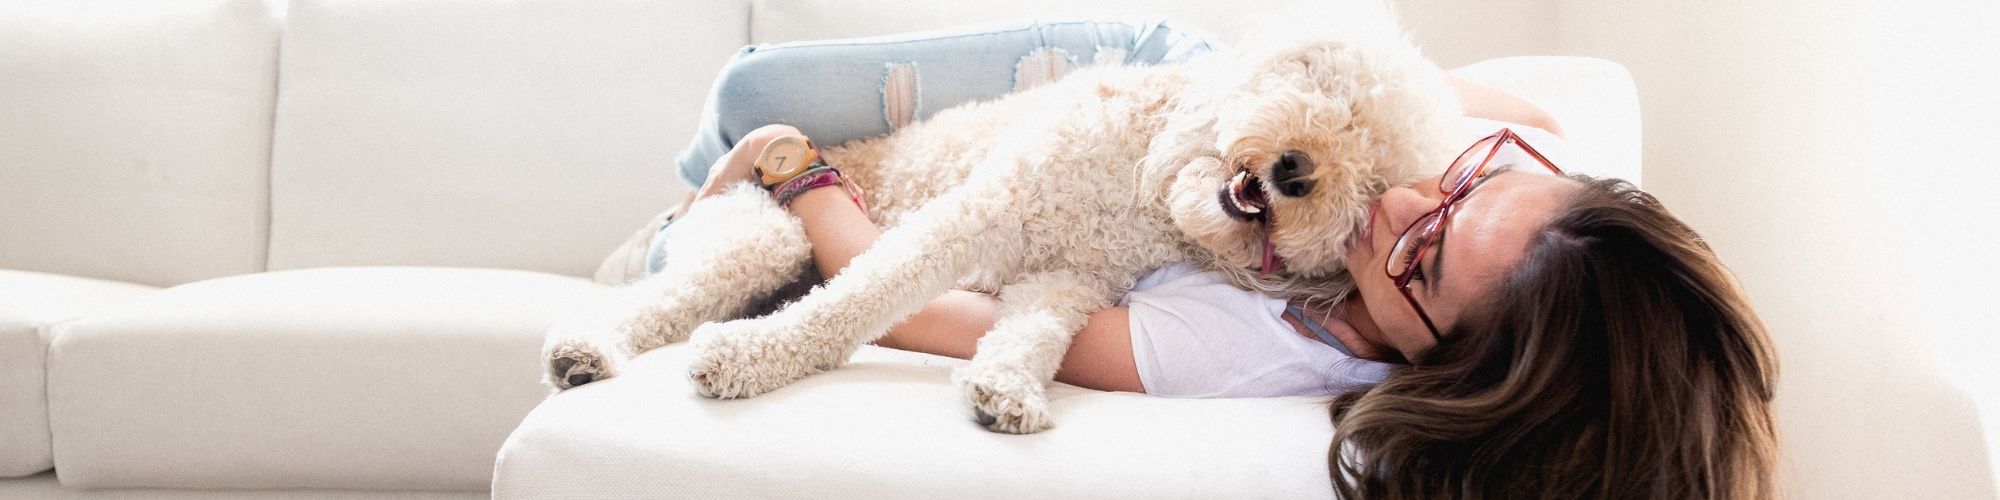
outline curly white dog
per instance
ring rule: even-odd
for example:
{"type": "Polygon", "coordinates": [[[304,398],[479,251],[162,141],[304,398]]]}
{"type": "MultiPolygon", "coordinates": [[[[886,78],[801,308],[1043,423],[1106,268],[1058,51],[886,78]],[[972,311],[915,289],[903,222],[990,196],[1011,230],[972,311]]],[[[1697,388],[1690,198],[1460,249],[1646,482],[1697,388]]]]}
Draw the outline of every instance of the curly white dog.
{"type": "Polygon", "coordinates": [[[622,360],[637,352],[690,338],[699,351],[689,367],[690,382],[700,394],[722,398],[748,398],[843,364],[853,352],[956,284],[997,292],[1002,307],[994,327],[978,343],[976,356],[953,374],[981,424],[994,431],[1029,434],[1053,425],[1044,392],[1086,314],[1111,306],[1146,270],[1174,262],[1193,262],[1230,273],[1243,286],[1285,295],[1336,294],[1345,289],[1344,246],[1364,222],[1367,202],[1387,188],[1421,177],[1453,155],[1459,109],[1441,71],[1406,44],[1296,39],[1180,65],[1088,68],[1059,81],[992,101],[951,109],[885,137],[829,148],[824,155],[866,189],[868,210],[886,230],[876,244],[820,288],[767,317],[729,321],[810,269],[810,249],[799,223],[754,186],[697,202],[675,226],[681,237],[669,242],[667,271],[628,286],[628,300],[592,320],[568,323],[552,331],[545,350],[549,382],[560,389],[613,376],[622,360]]]}

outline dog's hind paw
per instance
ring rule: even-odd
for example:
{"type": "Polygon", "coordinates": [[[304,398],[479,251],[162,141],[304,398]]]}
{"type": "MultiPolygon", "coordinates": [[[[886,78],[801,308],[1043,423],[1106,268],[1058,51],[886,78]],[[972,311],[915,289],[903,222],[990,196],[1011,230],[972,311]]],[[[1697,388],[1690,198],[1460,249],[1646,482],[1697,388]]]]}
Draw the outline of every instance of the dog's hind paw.
{"type": "Polygon", "coordinates": [[[559,390],[563,390],[617,376],[616,361],[604,347],[584,338],[565,338],[552,341],[544,347],[543,358],[546,362],[545,382],[559,390]]]}
{"type": "Polygon", "coordinates": [[[779,388],[812,374],[838,366],[846,357],[827,344],[834,340],[770,317],[705,324],[695,329],[690,341],[696,352],[688,366],[689,382],[703,396],[728,399],[753,397],[779,388]]]}
{"type": "Polygon", "coordinates": [[[979,367],[975,364],[962,367],[954,372],[954,379],[964,392],[972,408],[975,422],[991,431],[1015,434],[1028,434],[1050,429],[1053,425],[1045,394],[1045,387],[1031,377],[1011,370],[1001,370],[979,367]]]}

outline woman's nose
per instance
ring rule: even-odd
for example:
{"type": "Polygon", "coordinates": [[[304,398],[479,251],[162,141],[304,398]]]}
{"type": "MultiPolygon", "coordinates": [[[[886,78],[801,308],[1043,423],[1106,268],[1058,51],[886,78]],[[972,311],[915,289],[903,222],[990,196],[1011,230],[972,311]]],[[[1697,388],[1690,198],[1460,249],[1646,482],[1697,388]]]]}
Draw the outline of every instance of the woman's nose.
{"type": "Polygon", "coordinates": [[[1435,198],[1419,190],[1408,187],[1396,187],[1385,192],[1381,200],[1383,214],[1392,231],[1401,231],[1418,218],[1437,208],[1440,198],[1435,198]]]}

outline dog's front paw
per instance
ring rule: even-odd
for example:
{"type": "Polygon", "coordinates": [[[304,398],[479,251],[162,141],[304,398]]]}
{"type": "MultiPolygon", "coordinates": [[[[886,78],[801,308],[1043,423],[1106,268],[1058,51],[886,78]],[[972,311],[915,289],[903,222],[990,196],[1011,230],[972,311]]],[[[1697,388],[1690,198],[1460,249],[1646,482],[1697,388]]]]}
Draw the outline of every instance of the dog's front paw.
{"type": "Polygon", "coordinates": [[[1045,385],[1022,370],[993,366],[983,366],[976,362],[954,370],[953,379],[969,400],[976,422],[994,432],[1025,434],[1043,431],[1053,426],[1046,398],[1045,385]]]}
{"type": "Polygon", "coordinates": [[[543,355],[545,362],[545,382],[558,390],[563,390],[616,376],[618,371],[616,354],[590,337],[554,337],[544,346],[543,355]]]}
{"type": "Polygon", "coordinates": [[[690,339],[695,353],[688,367],[689,380],[696,392],[705,396],[724,399],[753,397],[776,389],[809,375],[837,366],[845,358],[830,350],[832,339],[794,322],[766,317],[705,324],[695,329],[690,339]]]}

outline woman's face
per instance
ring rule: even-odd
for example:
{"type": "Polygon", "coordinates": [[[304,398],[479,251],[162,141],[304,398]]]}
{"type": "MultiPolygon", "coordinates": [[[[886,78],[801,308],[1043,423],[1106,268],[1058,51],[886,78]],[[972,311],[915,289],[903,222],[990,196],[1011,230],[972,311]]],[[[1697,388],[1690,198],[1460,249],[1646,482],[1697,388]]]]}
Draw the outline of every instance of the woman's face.
{"type": "MultiPolygon", "coordinates": [[[[1458,202],[1425,256],[1417,265],[1423,280],[1411,280],[1410,292],[1442,333],[1449,330],[1464,309],[1477,303],[1525,257],[1530,239],[1552,218],[1568,191],[1578,186],[1573,180],[1554,175],[1531,160],[1526,164],[1490,166],[1487,175],[1473,180],[1470,189],[1458,202]]],[[[1437,208],[1446,195],[1438,188],[1440,177],[1430,177],[1410,186],[1389,189],[1373,209],[1368,230],[1356,240],[1347,263],[1367,311],[1381,333],[1376,340],[1401,353],[1406,359],[1421,360],[1421,354],[1436,344],[1432,334],[1384,270],[1392,247],[1411,222],[1437,208]]]]}

